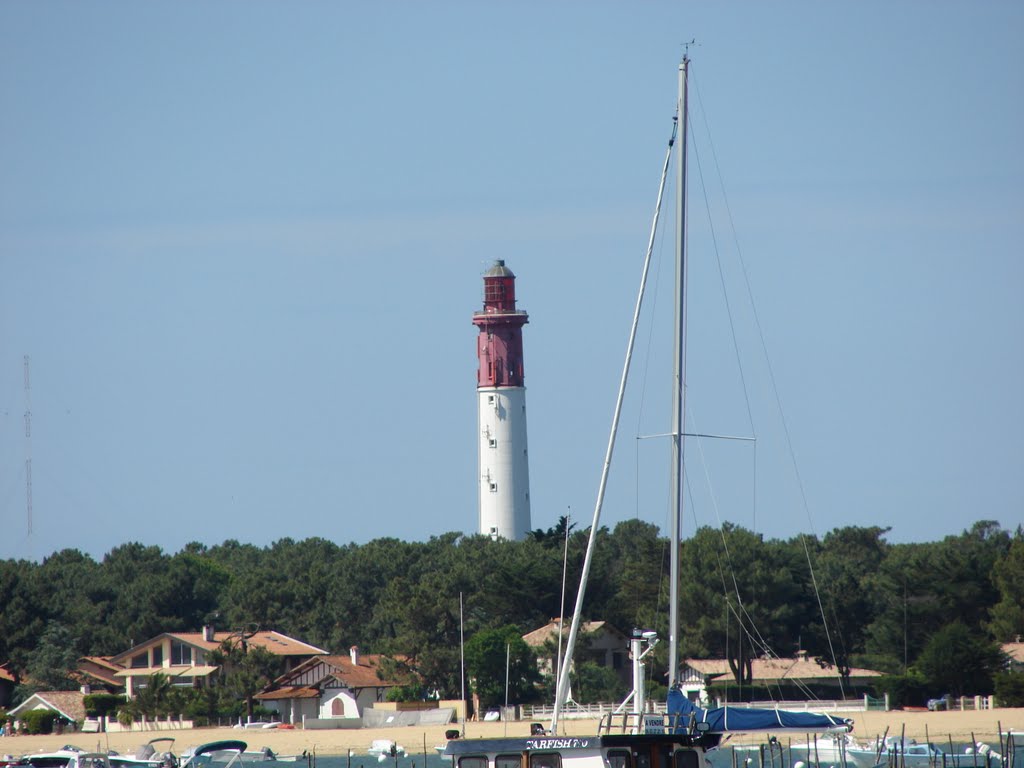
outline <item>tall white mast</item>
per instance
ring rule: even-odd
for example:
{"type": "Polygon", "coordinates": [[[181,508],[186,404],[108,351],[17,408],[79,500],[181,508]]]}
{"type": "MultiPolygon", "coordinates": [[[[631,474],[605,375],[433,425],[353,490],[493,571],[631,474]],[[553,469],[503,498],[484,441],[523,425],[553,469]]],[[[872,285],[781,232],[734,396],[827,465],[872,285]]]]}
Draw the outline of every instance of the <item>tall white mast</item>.
{"type": "Polygon", "coordinates": [[[687,101],[687,76],[688,58],[685,54],[679,66],[677,111],[680,122],[680,137],[677,170],[676,250],[675,277],[674,369],[672,399],[672,448],[671,471],[670,580],[669,657],[668,683],[670,689],[677,683],[678,669],[678,640],[679,626],[678,603],[680,530],[683,504],[684,460],[685,336],[686,224],[687,101]]]}
{"type": "MultiPolygon", "coordinates": [[[[651,227],[625,358],[594,510],[587,547],[584,559],[573,617],[563,659],[557,679],[555,700],[550,729],[553,734],[558,732],[559,718],[567,697],[570,670],[582,612],[582,608],[608,479],[623,403],[651,261],[663,199],[679,118],[677,112],[671,138],[668,143],[659,186],[654,216],[651,227]]],[[[679,557],[677,550],[672,558],[679,557]]]]}

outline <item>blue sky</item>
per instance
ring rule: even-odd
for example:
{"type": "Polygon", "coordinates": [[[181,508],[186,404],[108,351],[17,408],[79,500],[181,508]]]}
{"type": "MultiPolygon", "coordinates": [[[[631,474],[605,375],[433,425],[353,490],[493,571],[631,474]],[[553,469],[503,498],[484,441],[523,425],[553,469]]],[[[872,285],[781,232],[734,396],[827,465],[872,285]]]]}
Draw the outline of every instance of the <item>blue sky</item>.
{"type": "MultiPolygon", "coordinates": [[[[891,525],[890,541],[935,540],[987,518],[1012,528],[1024,521],[1022,378],[1024,315],[1024,5],[1012,2],[794,3],[164,3],[7,2],[0,11],[0,557],[38,558],[70,546],[99,557],[121,542],[138,541],[176,551],[188,541],[270,543],[285,536],[361,543],[385,535],[411,540],[476,528],[474,311],[481,303],[481,274],[499,257],[517,273],[520,306],[531,314],[525,337],[534,527],[551,527],[562,513],[590,520],[672,110],[682,42],[694,38],[689,387],[689,424],[702,431],[757,436],[757,443],[689,443],[690,489],[684,530],[726,519],[778,538],[850,525],[891,525]],[[30,355],[34,532],[26,527],[23,357],[30,355]],[[778,410],[759,337],[763,333],[782,409],[778,410]],[[741,276],[746,269],[760,332],[741,276]]],[[[603,522],[640,517],[666,529],[667,445],[634,437],[667,429],[671,242],[663,237],[656,248],[658,281],[648,307],[603,522]]]]}

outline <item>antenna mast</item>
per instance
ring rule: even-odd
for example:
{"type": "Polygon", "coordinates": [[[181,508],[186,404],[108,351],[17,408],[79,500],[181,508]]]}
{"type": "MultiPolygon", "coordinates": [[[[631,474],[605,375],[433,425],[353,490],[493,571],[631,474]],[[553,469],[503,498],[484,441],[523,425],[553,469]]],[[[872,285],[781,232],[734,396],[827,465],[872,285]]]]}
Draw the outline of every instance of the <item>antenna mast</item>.
{"type": "Polygon", "coordinates": [[[687,93],[688,57],[685,53],[679,67],[677,111],[679,115],[680,145],[676,169],[677,177],[675,308],[674,370],[672,400],[672,436],[670,544],[672,548],[670,562],[670,595],[668,688],[673,688],[677,682],[679,662],[678,657],[679,626],[678,601],[680,531],[683,504],[684,468],[685,382],[685,335],[686,225],[686,172],[688,115],[687,108],[687,93]]]}
{"type": "Polygon", "coordinates": [[[25,409],[24,419],[25,425],[25,445],[26,457],[25,461],[26,479],[26,497],[27,533],[30,537],[33,532],[32,476],[31,427],[30,371],[30,355],[24,355],[24,375],[25,409]]]}

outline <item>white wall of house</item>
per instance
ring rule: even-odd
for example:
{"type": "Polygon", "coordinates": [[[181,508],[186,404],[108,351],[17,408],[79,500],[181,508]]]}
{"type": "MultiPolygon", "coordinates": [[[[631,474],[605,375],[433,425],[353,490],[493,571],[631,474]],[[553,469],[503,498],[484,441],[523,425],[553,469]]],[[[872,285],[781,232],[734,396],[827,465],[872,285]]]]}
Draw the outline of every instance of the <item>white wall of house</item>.
{"type": "Polygon", "coordinates": [[[323,718],[341,717],[350,718],[360,718],[359,704],[353,690],[347,688],[329,687],[324,689],[320,699],[320,703],[318,717],[323,718]]]}
{"type": "Polygon", "coordinates": [[[684,663],[679,671],[679,683],[682,694],[691,702],[705,707],[709,702],[706,682],[704,676],[684,663]]]}
{"type": "MultiPolygon", "coordinates": [[[[583,649],[580,655],[583,659],[613,670],[625,682],[631,682],[632,666],[628,650],[628,639],[621,635],[604,630],[593,633],[586,634],[581,642],[583,649]]],[[[540,655],[537,660],[539,673],[552,677],[555,673],[556,657],[540,655]]],[[[568,636],[568,627],[565,627],[563,639],[568,636]]]]}

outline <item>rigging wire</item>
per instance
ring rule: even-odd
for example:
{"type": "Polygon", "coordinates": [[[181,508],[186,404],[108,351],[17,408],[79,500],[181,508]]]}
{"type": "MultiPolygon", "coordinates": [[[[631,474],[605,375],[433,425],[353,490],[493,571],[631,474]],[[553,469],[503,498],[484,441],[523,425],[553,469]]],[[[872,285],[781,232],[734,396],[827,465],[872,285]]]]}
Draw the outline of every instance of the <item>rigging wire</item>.
{"type": "MultiPolygon", "coordinates": [[[[812,535],[815,531],[805,488],[796,458],[792,440],[767,347],[765,336],[757,311],[752,289],[726,191],[698,83],[694,77],[694,85],[703,118],[714,165],[718,178],[733,241],[766,366],[772,391],[780,417],[788,453],[799,491],[802,504],[812,535]]],[[[739,357],[738,346],[732,312],[728,299],[714,225],[711,217],[700,157],[696,144],[696,132],[693,136],[694,152],[708,216],[712,240],[727,310],[737,362],[752,431],[754,426],[746,383],[739,357]]],[[[800,534],[800,539],[805,555],[814,592],[833,664],[838,668],[834,646],[819,588],[806,535],[800,534]]],[[[842,675],[839,675],[840,692],[845,697],[842,675]]],[[[737,586],[737,599],[741,598],[737,586]]]]}
{"type": "MultiPolygon", "coordinates": [[[[634,444],[634,481],[635,519],[640,520],[641,471],[640,456],[641,429],[646,401],[646,394],[652,356],[655,324],[649,322],[648,327],[646,349],[643,355],[644,364],[641,372],[638,411],[634,444]]],[[[659,228],[656,233],[658,258],[654,260],[653,293],[648,303],[648,314],[655,315],[657,310],[661,268],[663,260],[665,233],[663,228],[659,228]]],[[[666,541],[659,578],[659,588],[657,600],[657,606],[667,605],[668,599],[665,589],[665,567],[671,543],[666,541]]],[[[638,592],[634,607],[634,624],[638,626],[640,622],[639,612],[640,602],[638,592]]],[[[665,190],[672,190],[672,176],[665,176],[665,190]]]]}
{"type": "MultiPolygon", "coordinates": [[[[729,610],[736,618],[740,628],[740,642],[745,635],[752,648],[757,651],[759,656],[780,659],[757,627],[757,623],[747,610],[736,575],[732,555],[725,532],[716,495],[711,490],[710,494],[711,502],[719,527],[719,533],[728,568],[723,570],[721,558],[716,554],[723,585],[723,597],[729,610]],[[731,591],[735,593],[736,607],[734,607],[725,577],[726,569],[732,584],[731,591]]],[[[705,475],[705,482],[709,488],[714,488],[702,440],[698,440],[697,445],[705,475]]],[[[793,683],[811,699],[816,698],[804,683],[794,679],[793,683]]],[[[688,475],[686,476],[687,490],[691,500],[691,510],[695,509],[688,475]]],[[[695,419],[691,412],[688,418],[694,423],[695,419]]]]}
{"type": "MultiPolygon", "coordinates": [[[[668,143],[649,241],[645,254],[640,287],[637,298],[607,447],[591,526],[591,534],[588,539],[568,642],[568,648],[574,648],[578,632],[588,574],[592,562],[595,540],[606,490],[609,469],[614,450],[624,395],[629,374],[639,318],[649,271],[651,255],[654,246],[663,196],[665,182],[677,133],[679,120],[678,115],[673,118],[672,132],[668,143]]],[[[561,710],[566,698],[569,667],[573,654],[567,653],[563,663],[563,671],[560,675],[550,730],[556,734],[561,710]]]]}

